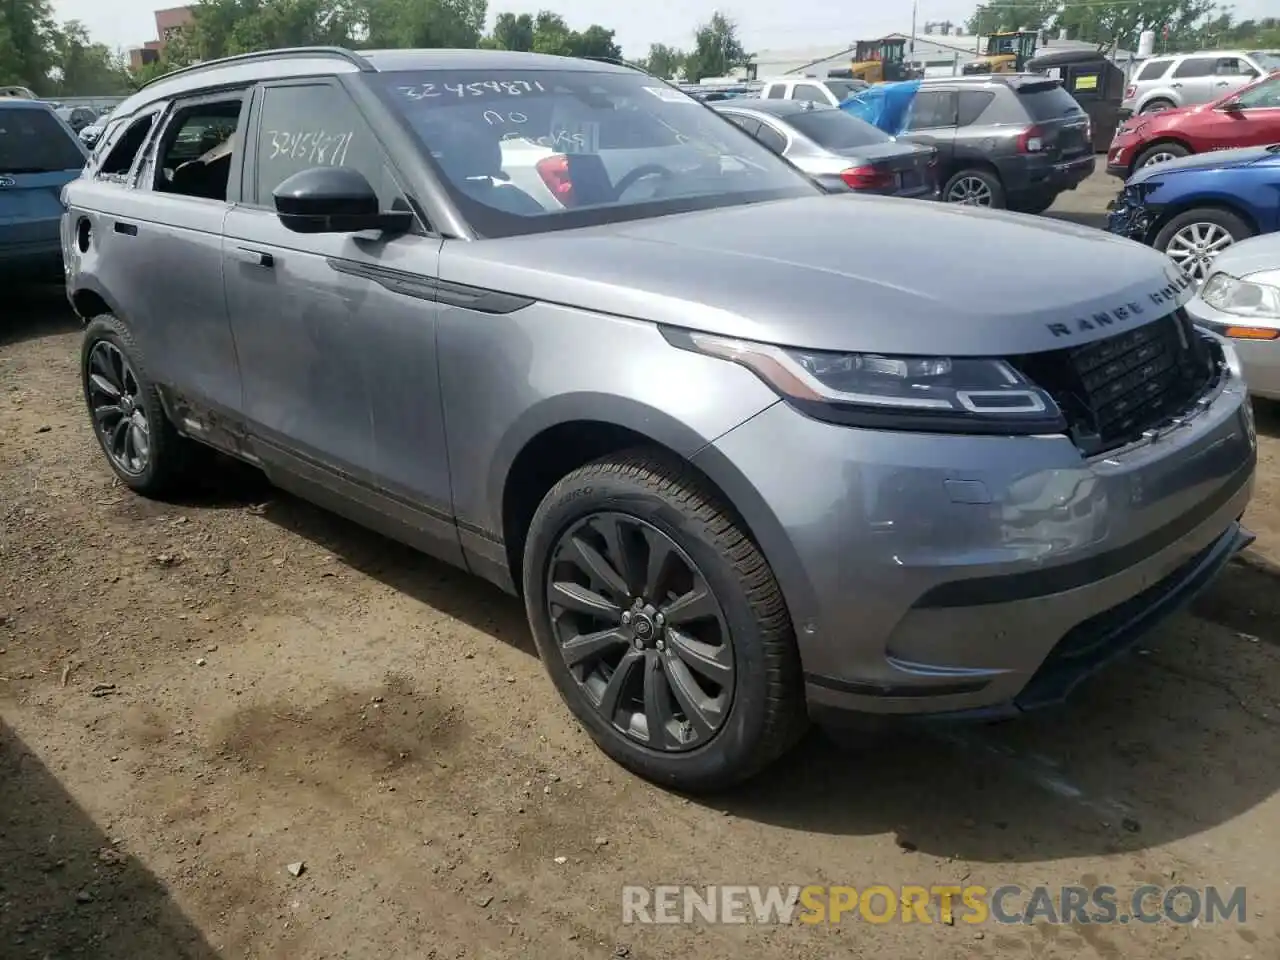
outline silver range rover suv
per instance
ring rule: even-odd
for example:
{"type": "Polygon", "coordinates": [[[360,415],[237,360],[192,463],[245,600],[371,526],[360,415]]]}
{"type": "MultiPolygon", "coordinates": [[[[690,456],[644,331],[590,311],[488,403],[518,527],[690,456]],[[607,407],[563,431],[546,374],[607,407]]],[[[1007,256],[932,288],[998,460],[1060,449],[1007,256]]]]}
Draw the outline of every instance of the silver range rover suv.
{"type": "Polygon", "coordinates": [[[1204,585],[1250,537],[1241,527],[1257,455],[1249,405],[1231,346],[1187,320],[1188,287],[1162,254],[1099,232],[1012,214],[891,198],[828,195],[729,121],[660,80],[621,65],[507,52],[298,49],[209,62],[157,79],[118,107],[84,175],[66,188],[63,234],[69,298],[85,322],[82,373],[90,424],[118,478],[146,497],[170,494],[213,449],[259,466],[274,483],[495,582],[523,599],[540,654],[560,695],[603,750],[644,777],[685,790],[720,788],[758,771],[791,745],[809,721],[853,713],[994,716],[1052,703],[1204,585]],[[994,265],[980,274],[968,250],[994,265]]]}

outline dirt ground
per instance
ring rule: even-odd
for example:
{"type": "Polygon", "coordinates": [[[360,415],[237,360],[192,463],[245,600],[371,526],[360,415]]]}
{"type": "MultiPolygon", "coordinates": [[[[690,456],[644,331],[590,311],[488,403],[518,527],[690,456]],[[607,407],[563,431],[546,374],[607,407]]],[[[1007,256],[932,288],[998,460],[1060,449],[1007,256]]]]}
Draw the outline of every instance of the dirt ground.
{"type": "MultiPolygon", "coordinates": [[[[55,290],[9,297],[0,324],[0,929],[0,958],[567,958],[1135,957],[1271,960],[1280,955],[1280,582],[1267,557],[1280,561],[1280,413],[1260,405],[1261,467],[1248,524],[1260,535],[1252,561],[1233,563],[1192,611],[1160,631],[1139,654],[1088,683],[1066,709],[1012,724],[930,733],[904,730],[859,745],[815,735],[769,776],[711,804],[657,790],[611,764],[571,722],[534,655],[519,605],[490,587],[270,489],[250,472],[227,471],[186,503],[148,503],[115,484],[88,430],[76,379],[78,327],[55,290]],[[1247,886],[1247,922],[1210,925],[999,925],[642,926],[621,924],[622,884],[1111,884],[1124,891],[1145,883],[1247,886]]],[[[1054,213],[1091,223],[1115,187],[1100,175],[1054,213]]]]}

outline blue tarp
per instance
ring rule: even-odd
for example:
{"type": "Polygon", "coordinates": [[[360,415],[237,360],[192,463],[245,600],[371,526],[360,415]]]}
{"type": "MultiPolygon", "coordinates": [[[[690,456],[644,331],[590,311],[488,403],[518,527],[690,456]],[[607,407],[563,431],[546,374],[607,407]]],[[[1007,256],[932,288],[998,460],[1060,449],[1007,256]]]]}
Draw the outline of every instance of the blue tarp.
{"type": "Polygon", "coordinates": [[[921,85],[918,79],[906,81],[879,83],[853,94],[839,105],[841,109],[875,126],[891,136],[897,136],[904,132],[908,125],[915,96],[921,85]]]}

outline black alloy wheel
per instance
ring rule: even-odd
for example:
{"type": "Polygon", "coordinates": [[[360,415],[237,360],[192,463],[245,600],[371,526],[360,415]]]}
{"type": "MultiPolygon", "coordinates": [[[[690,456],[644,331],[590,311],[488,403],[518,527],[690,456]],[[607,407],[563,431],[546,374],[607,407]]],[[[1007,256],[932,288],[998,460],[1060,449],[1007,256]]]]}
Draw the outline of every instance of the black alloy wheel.
{"type": "Polygon", "coordinates": [[[151,429],[138,378],[128,360],[115,344],[107,340],[97,340],[89,351],[86,384],[86,396],[96,430],[104,451],[118,470],[131,477],[142,477],[150,462],[151,450],[151,429]]]}
{"type": "Polygon", "coordinates": [[[596,512],[581,518],[566,529],[553,546],[545,587],[547,609],[557,647],[572,677],[596,711],[621,734],[655,751],[681,752],[705,745],[717,735],[728,717],[735,687],[735,657],[725,614],[699,567],[672,538],[648,522],[620,512],[596,512]]]}

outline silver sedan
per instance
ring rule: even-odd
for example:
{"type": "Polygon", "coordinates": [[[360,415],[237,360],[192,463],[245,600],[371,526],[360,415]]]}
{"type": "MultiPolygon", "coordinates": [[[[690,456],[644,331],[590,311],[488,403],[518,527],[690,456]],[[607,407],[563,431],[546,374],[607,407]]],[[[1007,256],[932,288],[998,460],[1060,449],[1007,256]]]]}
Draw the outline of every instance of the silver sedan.
{"type": "Polygon", "coordinates": [[[744,98],[713,104],[713,108],[802,170],[830,192],[865,192],[921,199],[938,199],[936,149],[899,140],[841,109],[805,101],[744,98]]]}
{"type": "Polygon", "coordinates": [[[1250,239],[1231,246],[1215,258],[1210,275],[1195,298],[1186,305],[1194,320],[1231,339],[1236,348],[1250,392],[1256,396],[1280,400],[1280,234],[1273,233],[1250,239]]]}

